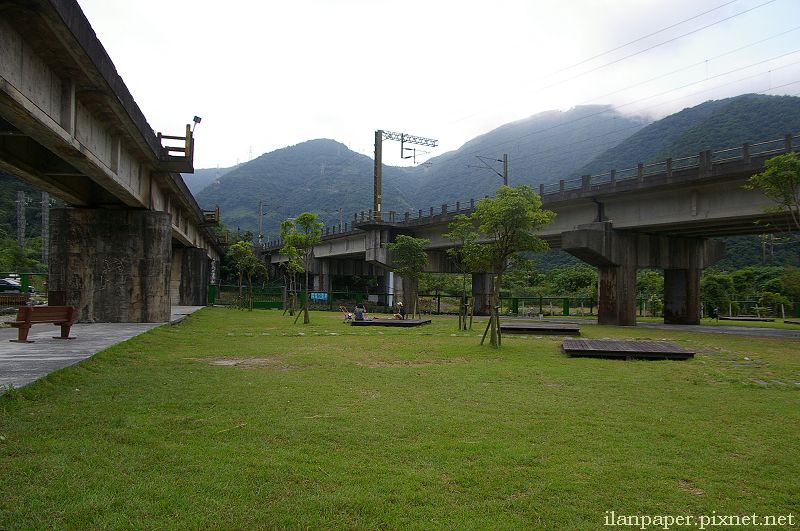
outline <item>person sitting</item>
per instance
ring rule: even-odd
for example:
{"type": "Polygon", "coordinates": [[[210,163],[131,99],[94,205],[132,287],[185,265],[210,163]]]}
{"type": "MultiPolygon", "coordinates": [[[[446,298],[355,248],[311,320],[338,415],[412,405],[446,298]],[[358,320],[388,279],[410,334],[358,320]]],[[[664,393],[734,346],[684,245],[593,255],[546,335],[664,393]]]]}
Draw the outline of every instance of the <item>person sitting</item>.
{"type": "Polygon", "coordinates": [[[397,319],[405,319],[405,310],[402,302],[398,302],[396,306],[397,306],[397,310],[394,314],[394,318],[397,319]]]}
{"type": "Polygon", "coordinates": [[[357,321],[362,321],[366,319],[366,310],[363,304],[360,303],[356,305],[354,312],[354,319],[357,321]]]}

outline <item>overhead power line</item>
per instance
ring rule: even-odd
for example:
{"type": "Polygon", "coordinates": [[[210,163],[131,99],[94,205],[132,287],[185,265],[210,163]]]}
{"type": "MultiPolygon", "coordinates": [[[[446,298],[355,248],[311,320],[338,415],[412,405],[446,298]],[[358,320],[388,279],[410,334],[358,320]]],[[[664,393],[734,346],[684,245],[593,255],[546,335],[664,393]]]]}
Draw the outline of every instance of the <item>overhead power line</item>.
{"type": "MultiPolygon", "coordinates": [[[[611,61],[548,85],[535,88],[533,92],[539,92],[575,80],[588,74],[595,72],[657,48],[676,41],[688,36],[733,19],[773,3],[778,0],[767,0],[762,3],[706,25],[646,48],[611,61]]],[[[564,68],[546,75],[542,80],[550,78],[557,74],[571,69],[587,62],[628,46],[634,43],[672,28],[726,6],[734,2],[728,2],[713,9],[686,19],[645,36],[641,37],[610,50],[581,61],[569,67],[564,68]]],[[[451,122],[453,123],[479,115],[483,110],[451,122]]],[[[504,105],[504,103],[488,108],[491,109],[504,105]]]]}

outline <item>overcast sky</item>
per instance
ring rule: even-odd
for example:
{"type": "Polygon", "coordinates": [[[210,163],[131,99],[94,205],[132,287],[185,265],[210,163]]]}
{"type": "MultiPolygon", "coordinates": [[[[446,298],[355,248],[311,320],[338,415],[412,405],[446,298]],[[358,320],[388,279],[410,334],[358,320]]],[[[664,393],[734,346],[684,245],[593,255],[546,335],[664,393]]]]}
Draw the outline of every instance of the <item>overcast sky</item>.
{"type": "MultiPolygon", "coordinates": [[[[552,109],[567,109],[582,104],[610,103],[624,112],[659,117],[706,100],[751,92],[797,95],[800,91],[800,0],[397,0],[77,0],[154,130],[178,135],[195,114],[203,118],[196,131],[195,167],[226,167],[276,149],[315,138],[332,138],[370,157],[376,128],[439,139],[441,145],[431,155],[458,148],[466,141],[507,122],[552,109]]],[[[398,150],[384,148],[384,163],[399,165],[398,150]]]]}

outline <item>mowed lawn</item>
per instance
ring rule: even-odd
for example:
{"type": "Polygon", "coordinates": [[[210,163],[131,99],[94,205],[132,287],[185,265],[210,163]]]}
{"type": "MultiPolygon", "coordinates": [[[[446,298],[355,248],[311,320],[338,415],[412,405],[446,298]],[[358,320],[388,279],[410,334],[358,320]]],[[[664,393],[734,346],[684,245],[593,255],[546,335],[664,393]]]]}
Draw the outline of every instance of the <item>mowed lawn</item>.
{"type": "Polygon", "coordinates": [[[433,325],[409,329],[346,326],[335,313],[312,313],[312,324],[303,326],[275,311],[243,311],[208,308],[176,326],[163,326],[0,398],[0,528],[257,528],[261,527],[360,528],[602,528],[606,514],[685,515],[798,514],[800,501],[800,341],[583,325],[583,337],[670,339],[700,352],[690,361],[622,361],[567,358],[560,350],[561,337],[505,336],[502,349],[478,346],[483,323],[462,334],[451,317],[434,317],[433,325]]]}

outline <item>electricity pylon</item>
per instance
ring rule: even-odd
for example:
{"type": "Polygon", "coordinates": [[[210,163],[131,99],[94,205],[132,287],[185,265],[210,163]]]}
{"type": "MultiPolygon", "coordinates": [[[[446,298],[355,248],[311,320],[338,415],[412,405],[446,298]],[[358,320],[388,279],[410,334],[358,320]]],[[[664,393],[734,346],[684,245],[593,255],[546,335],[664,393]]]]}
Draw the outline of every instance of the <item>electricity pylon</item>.
{"type": "Polygon", "coordinates": [[[373,203],[373,221],[380,221],[382,220],[381,212],[382,198],[381,194],[382,178],[382,143],[383,139],[400,141],[401,147],[401,158],[409,158],[404,155],[406,149],[414,149],[412,148],[404,148],[406,143],[431,147],[438,147],[438,140],[412,135],[380,130],[376,130],[375,135],[374,188],[373,203]]]}

